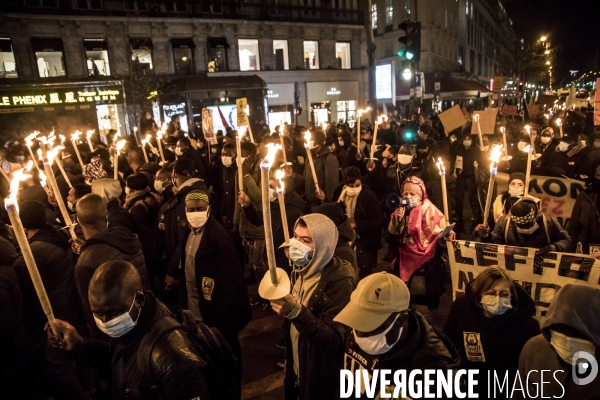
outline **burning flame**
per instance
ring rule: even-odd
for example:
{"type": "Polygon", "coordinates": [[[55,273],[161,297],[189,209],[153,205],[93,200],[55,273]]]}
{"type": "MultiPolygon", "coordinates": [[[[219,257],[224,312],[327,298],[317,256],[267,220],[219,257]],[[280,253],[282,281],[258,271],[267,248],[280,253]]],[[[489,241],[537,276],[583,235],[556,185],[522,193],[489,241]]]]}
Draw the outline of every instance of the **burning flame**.
{"type": "Polygon", "coordinates": [[[86,133],[86,138],[89,139],[90,139],[92,135],[93,135],[95,131],[93,130],[88,130],[86,133]]]}
{"type": "Polygon", "coordinates": [[[322,129],[326,131],[328,127],[328,122],[324,121],[326,122],[323,122],[322,127],[322,129]]]}
{"type": "Polygon", "coordinates": [[[436,165],[439,170],[440,175],[445,175],[445,168],[443,163],[441,157],[439,157],[437,163],[436,161],[436,165]]]}
{"type": "Polygon", "coordinates": [[[361,109],[357,110],[358,117],[360,118],[362,115],[362,114],[367,112],[371,110],[370,106],[365,109],[361,109]]]}
{"type": "Polygon", "coordinates": [[[531,129],[530,125],[526,125],[524,128],[527,132],[528,135],[530,135],[530,129],[531,129]]]}
{"type": "Polygon", "coordinates": [[[283,194],[284,189],[284,185],[283,178],[285,174],[283,170],[284,169],[280,169],[275,171],[275,177],[278,182],[277,189],[277,194],[283,194]]]}
{"type": "Polygon", "coordinates": [[[33,167],[33,161],[31,160],[29,160],[25,166],[22,168],[27,172],[31,172],[31,171],[33,167]]]}
{"type": "Polygon", "coordinates": [[[26,145],[29,147],[31,147],[33,146],[33,142],[35,139],[39,134],[39,132],[37,131],[35,131],[29,135],[25,138],[26,145]]]}
{"type": "Polygon", "coordinates": [[[381,124],[386,121],[388,120],[386,119],[388,119],[386,115],[383,115],[379,116],[377,120],[377,124],[381,124]]]}
{"type": "Polygon", "coordinates": [[[17,194],[19,187],[19,183],[26,180],[31,178],[33,176],[30,174],[25,174],[25,168],[20,169],[13,172],[13,178],[10,183],[10,193],[5,206],[7,208],[10,206],[14,206],[18,214],[17,194]]]}
{"type": "Polygon", "coordinates": [[[496,145],[492,147],[492,149],[490,159],[492,161],[496,163],[498,163],[500,159],[500,157],[502,153],[502,146],[500,145],[496,145]]]}
{"type": "Polygon", "coordinates": [[[71,135],[71,140],[75,141],[79,140],[79,138],[81,134],[81,132],[77,130],[71,135]]]}
{"type": "Polygon", "coordinates": [[[121,152],[121,151],[125,145],[126,141],[125,139],[120,139],[122,140],[117,141],[116,146],[117,152],[121,152]]]}
{"type": "Polygon", "coordinates": [[[304,135],[305,143],[304,147],[310,149],[311,135],[310,131],[307,130],[304,135]]]}
{"type": "Polygon", "coordinates": [[[505,127],[501,126],[500,129],[500,130],[503,135],[505,131],[505,127]]]}
{"type": "Polygon", "coordinates": [[[267,154],[263,160],[261,166],[261,168],[265,168],[262,166],[266,166],[268,168],[270,168],[271,167],[274,161],[277,151],[281,149],[281,146],[278,144],[270,143],[266,145],[267,149],[267,154]]]}
{"type": "Polygon", "coordinates": [[[59,135],[59,139],[62,145],[63,143],[64,145],[64,143],[66,139],[64,135],[59,135]]]}
{"type": "Polygon", "coordinates": [[[149,143],[151,139],[151,135],[149,134],[147,134],[142,140],[142,144],[144,144],[149,143]]]}
{"type": "Polygon", "coordinates": [[[555,122],[557,126],[560,126],[558,127],[562,126],[562,122],[560,118],[557,118],[555,122]]]}
{"type": "Polygon", "coordinates": [[[473,120],[475,120],[475,121],[479,122],[479,114],[474,114],[473,116],[473,120]]]}
{"type": "Polygon", "coordinates": [[[54,161],[58,154],[59,154],[60,150],[64,149],[64,147],[62,146],[57,146],[53,148],[49,150],[48,150],[46,154],[48,163],[51,165],[52,165],[54,161]]]}

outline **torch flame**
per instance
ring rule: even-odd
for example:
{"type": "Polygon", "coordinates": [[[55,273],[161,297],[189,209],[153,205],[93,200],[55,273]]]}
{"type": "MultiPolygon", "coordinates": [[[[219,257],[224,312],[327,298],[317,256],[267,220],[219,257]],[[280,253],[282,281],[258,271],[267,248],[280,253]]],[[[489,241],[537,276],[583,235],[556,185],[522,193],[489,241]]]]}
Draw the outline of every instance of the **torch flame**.
{"type": "Polygon", "coordinates": [[[124,139],[120,139],[116,144],[116,146],[117,152],[121,152],[126,142],[126,140],[124,139]]]}
{"type": "Polygon", "coordinates": [[[64,145],[64,143],[66,139],[64,135],[59,135],[59,139],[62,145],[63,143],[64,145]]]}
{"type": "Polygon", "coordinates": [[[23,166],[24,171],[28,172],[32,172],[31,171],[33,167],[33,161],[31,160],[29,160],[25,166],[24,168],[23,166]]]}
{"type": "Polygon", "coordinates": [[[504,133],[505,131],[505,127],[501,126],[500,129],[501,133],[504,133]]]}
{"type": "Polygon", "coordinates": [[[79,136],[81,135],[81,132],[77,130],[71,135],[71,139],[75,141],[79,140],[79,136]]]}
{"type": "Polygon", "coordinates": [[[479,122],[479,114],[474,114],[473,117],[474,120],[478,122],[479,122]]]}
{"type": "Polygon", "coordinates": [[[324,121],[326,122],[323,122],[322,127],[322,129],[326,131],[328,126],[328,122],[324,121]]]}
{"type": "Polygon", "coordinates": [[[531,129],[530,125],[527,125],[524,127],[527,132],[528,135],[530,135],[530,129],[531,129]]]}
{"type": "Polygon", "coordinates": [[[29,147],[32,147],[34,139],[39,135],[39,131],[35,131],[29,135],[25,138],[26,145],[29,147]]]}
{"type": "Polygon", "coordinates": [[[272,143],[270,143],[266,145],[267,150],[267,154],[263,160],[261,167],[262,169],[264,164],[267,164],[269,169],[271,167],[274,161],[277,151],[281,149],[281,145],[272,143]]]}
{"type": "Polygon", "coordinates": [[[443,163],[441,157],[439,157],[437,163],[436,161],[436,166],[438,167],[440,175],[444,175],[445,173],[445,168],[443,163]]]}
{"type": "Polygon", "coordinates": [[[377,122],[378,124],[382,124],[383,122],[387,121],[387,116],[385,115],[381,115],[380,117],[379,115],[377,122]]]}
{"type": "Polygon", "coordinates": [[[306,147],[304,148],[310,148],[311,136],[311,135],[310,131],[307,130],[304,135],[305,142],[306,142],[304,146],[306,147]]]}
{"type": "Polygon", "coordinates": [[[25,168],[20,169],[13,172],[13,178],[10,183],[10,193],[7,201],[5,207],[14,206],[18,213],[17,195],[19,187],[20,182],[31,178],[33,176],[30,174],[25,174],[25,168]]]}
{"type": "Polygon", "coordinates": [[[283,178],[285,174],[283,170],[284,169],[280,169],[275,171],[275,177],[278,182],[277,189],[277,194],[283,194],[284,189],[284,185],[283,178]]]}
{"type": "Polygon", "coordinates": [[[502,153],[502,146],[500,145],[496,145],[492,147],[492,149],[490,159],[492,161],[496,163],[498,163],[500,159],[500,157],[502,153]]]}
{"type": "Polygon", "coordinates": [[[62,146],[57,146],[49,150],[48,150],[46,154],[47,156],[47,160],[50,165],[52,165],[57,155],[59,154],[60,150],[64,149],[64,147],[62,146]]]}
{"type": "Polygon", "coordinates": [[[142,144],[144,144],[149,143],[151,139],[151,135],[149,134],[147,134],[144,138],[143,140],[142,138],[142,144]]]}
{"type": "Polygon", "coordinates": [[[86,138],[89,139],[90,139],[92,135],[93,135],[95,131],[93,130],[88,130],[86,133],[86,138]]]}
{"type": "Polygon", "coordinates": [[[560,127],[562,124],[561,119],[559,118],[557,118],[555,122],[556,122],[556,125],[560,127]]]}
{"type": "Polygon", "coordinates": [[[48,138],[48,144],[51,146],[53,146],[56,139],[56,136],[54,130],[53,130],[49,133],[48,138]]]}

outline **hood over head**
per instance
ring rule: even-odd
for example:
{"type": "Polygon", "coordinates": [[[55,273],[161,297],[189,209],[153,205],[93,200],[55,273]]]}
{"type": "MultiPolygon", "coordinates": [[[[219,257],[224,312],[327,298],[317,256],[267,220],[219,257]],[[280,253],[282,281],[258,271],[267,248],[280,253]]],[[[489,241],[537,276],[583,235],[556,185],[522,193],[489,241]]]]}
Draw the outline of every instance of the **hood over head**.
{"type": "Polygon", "coordinates": [[[101,243],[105,243],[115,248],[124,254],[133,255],[137,254],[138,252],[142,250],[140,241],[136,235],[130,232],[127,228],[121,227],[115,227],[96,234],[87,241],[82,248],[82,250],[89,246],[101,243]]]}
{"type": "Polygon", "coordinates": [[[92,193],[97,194],[104,198],[108,202],[114,199],[121,197],[123,190],[120,182],[117,180],[109,178],[101,178],[93,181],[91,185],[92,189],[92,193]]]}
{"type": "Polygon", "coordinates": [[[8,266],[12,266],[17,257],[17,252],[14,246],[7,240],[1,237],[0,238],[0,265],[8,266]]]}
{"type": "MultiPolygon", "coordinates": [[[[304,279],[309,279],[314,276],[321,273],[325,266],[330,262],[333,257],[338,240],[338,232],[336,227],[332,221],[324,215],[315,213],[303,216],[298,220],[303,220],[311,234],[315,245],[313,256],[309,263],[305,266],[297,270],[300,274],[304,275],[304,279]]],[[[295,227],[299,224],[297,221],[295,227]]]]}

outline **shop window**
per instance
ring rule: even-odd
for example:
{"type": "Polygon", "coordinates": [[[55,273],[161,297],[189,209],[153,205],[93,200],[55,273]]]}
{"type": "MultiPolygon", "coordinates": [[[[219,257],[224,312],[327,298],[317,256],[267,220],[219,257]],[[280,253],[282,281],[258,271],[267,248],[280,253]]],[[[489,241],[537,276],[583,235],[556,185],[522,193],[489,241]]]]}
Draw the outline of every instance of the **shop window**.
{"type": "Polygon", "coordinates": [[[326,122],[329,122],[330,120],[329,116],[331,112],[331,103],[328,101],[317,103],[311,103],[310,109],[312,116],[312,120],[315,125],[321,125],[326,122]]]}
{"type": "Polygon", "coordinates": [[[18,74],[16,69],[16,65],[11,40],[7,38],[0,38],[0,78],[18,78],[18,74]]]}
{"type": "Polygon", "coordinates": [[[66,71],[64,61],[63,45],[61,39],[43,39],[32,39],[32,44],[36,59],[39,75],[42,78],[66,76],[66,71]]]}
{"type": "Polygon", "coordinates": [[[372,26],[373,30],[376,31],[377,29],[377,21],[378,17],[377,12],[377,4],[372,4],[371,8],[372,26]]]}
{"type": "Polygon", "coordinates": [[[348,101],[337,101],[337,122],[342,122],[340,123],[348,122],[352,128],[354,124],[356,119],[356,101],[352,100],[348,101]]]}
{"type": "Polygon", "coordinates": [[[175,72],[177,74],[191,74],[194,72],[193,53],[193,49],[196,47],[192,39],[171,39],[172,46],[173,50],[174,66],[175,72]]]}
{"type": "Polygon", "coordinates": [[[351,52],[350,43],[346,42],[336,42],[336,65],[338,69],[351,69],[351,52]]]}
{"type": "Polygon", "coordinates": [[[208,59],[207,72],[220,72],[227,71],[227,64],[226,49],[229,48],[226,38],[208,38],[207,41],[208,47],[207,51],[208,55],[208,59]]]}
{"type": "Polygon", "coordinates": [[[153,68],[152,57],[152,43],[151,39],[131,39],[130,43],[131,45],[131,58],[133,66],[133,71],[138,74],[145,75],[151,72],[153,68]]]}
{"type": "Polygon", "coordinates": [[[88,75],[91,77],[100,76],[110,76],[110,71],[108,55],[108,49],[106,40],[102,39],[84,39],[84,44],[86,51],[86,55],[88,75]]]}
{"type": "Polygon", "coordinates": [[[304,41],[304,65],[305,69],[319,69],[318,41],[304,41]]]}
{"type": "Polygon", "coordinates": [[[273,40],[274,58],[274,64],[276,70],[289,70],[288,45],[288,40],[273,40]]]}
{"type": "Polygon", "coordinates": [[[240,66],[240,71],[256,70],[260,70],[259,49],[258,40],[254,39],[238,39],[238,43],[240,66]]]}

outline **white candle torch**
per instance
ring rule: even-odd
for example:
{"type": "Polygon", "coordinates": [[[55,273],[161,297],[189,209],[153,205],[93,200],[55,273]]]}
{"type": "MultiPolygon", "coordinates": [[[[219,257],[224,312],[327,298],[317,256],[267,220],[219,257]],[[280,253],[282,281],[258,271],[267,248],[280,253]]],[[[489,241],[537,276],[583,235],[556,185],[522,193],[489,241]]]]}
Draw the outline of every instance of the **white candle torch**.
{"type": "Polygon", "coordinates": [[[473,119],[477,124],[478,134],[480,142],[480,145],[482,148],[483,144],[483,137],[480,124],[480,118],[479,114],[474,114],[473,119]]]}
{"type": "Polygon", "coordinates": [[[563,137],[563,133],[562,122],[560,118],[557,118],[556,120],[556,124],[559,128],[560,135],[561,139],[563,137]]]}
{"type": "Polygon", "coordinates": [[[307,156],[311,170],[312,175],[315,186],[315,189],[317,193],[320,191],[317,177],[316,172],[314,167],[314,163],[312,158],[312,154],[310,150],[311,135],[310,131],[306,131],[304,136],[305,142],[304,146],[305,146],[307,154],[307,156]]]}
{"type": "Polygon", "coordinates": [[[59,333],[56,327],[54,314],[42,280],[34,258],[18,212],[17,199],[16,201],[20,181],[28,179],[32,176],[23,174],[25,170],[21,169],[14,172],[12,181],[10,183],[10,194],[5,201],[5,207],[10,220],[13,231],[20,248],[23,257],[37,295],[42,307],[43,311],[49,322],[54,335],[58,336],[59,333]]]}
{"type": "Polygon", "coordinates": [[[361,109],[357,110],[357,147],[358,151],[357,153],[358,155],[361,151],[360,144],[360,140],[361,128],[360,130],[361,122],[361,118],[362,114],[367,112],[371,110],[371,109],[372,108],[368,107],[365,109],[361,109]]]}
{"type": "Polygon", "coordinates": [[[137,127],[135,127],[133,128],[134,132],[134,135],[136,142],[139,148],[140,144],[137,134],[137,127]]]}
{"type": "Polygon", "coordinates": [[[528,154],[526,172],[526,180],[524,190],[524,198],[527,197],[528,193],[530,177],[532,159],[531,154],[532,156],[532,150],[530,145],[528,145],[522,150],[527,152],[528,154]]]}
{"type": "Polygon", "coordinates": [[[447,223],[449,223],[449,213],[447,197],[447,190],[445,176],[446,170],[445,172],[445,167],[443,163],[441,158],[438,158],[438,162],[437,160],[436,165],[438,167],[441,180],[442,191],[443,199],[444,215],[447,223]]]}
{"type": "Polygon", "coordinates": [[[82,169],[84,168],[84,163],[81,157],[77,144],[77,142],[81,133],[80,131],[75,131],[71,136],[71,141],[80,164],[82,169]]]}
{"type": "Polygon", "coordinates": [[[491,161],[490,166],[490,175],[486,200],[484,214],[483,226],[488,227],[488,217],[490,210],[491,202],[494,186],[495,179],[497,174],[498,162],[502,153],[501,146],[497,145],[493,146],[490,158],[491,161]]]}
{"type": "Polygon", "coordinates": [[[118,157],[126,142],[126,139],[122,139],[117,142],[115,147],[116,149],[114,156],[113,166],[114,174],[114,180],[118,180],[119,175],[118,174],[118,157]]]}
{"type": "Polygon", "coordinates": [[[281,216],[282,220],[282,227],[284,235],[285,244],[289,244],[290,237],[288,224],[285,206],[284,201],[284,192],[285,188],[283,180],[285,174],[284,170],[275,170],[275,176],[278,183],[276,192],[277,192],[280,209],[281,216]]]}
{"type": "Polygon", "coordinates": [[[87,142],[91,152],[93,152],[95,151],[91,138],[94,132],[94,130],[89,130],[86,132],[86,136],[87,142]]]}
{"type": "Polygon", "coordinates": [[[500,129],[501,132],[503,137],[503,143],[504,153],[505,155],[501,158],[503,162],[504,161],[510,161],[512,158],[512,156],[508,155],[508,150],[506,136],[506,131],[505,127],[501,126],[500,129]]]}
{"type": "Polygon", "coordinates": [[[280,137],[281,149],[282,154],[284,163],[284,165],[287,165],[287,157],[285,147],[285,143],[284,136],[283,132],[280,132],[279,137],[280,137]]]}
{"type": "Polygon", "coordinates": [[[155,147],[153,146],[151,142],[152,136],[149,132],[145,137],[144,141],[150,148],[152,152],[156,155],[157,151],[155,147]]]}
{"type": "Polygon", "coordinates": [[[236,141],[236,160],[238,171],[237,176],[238,174],[238,192],[242,192],[244,188],[243,182],[242,163],[243,163],[241,153],[241,142],[243,135],[240,127],[237,134],[236,141]]]}
{"type": "Polygon", "coordinates": [[[40,170],[35,156],[32,150],[32,146],[33,146],[35,140],[39,134],[39,131],[35,131],[29,135],[24,139],[30,155],[33,161],[33,164],[38,171],[40,170]]]}
{"type": "Polygon", "coordinates": [[[164,134],[165,133],[161,130],[158,130],[156,134],[156,138],[159,151],[162,163],[164,165],[166,161],[165,162],[164,152],[162,144],[162,138],[164,134]]]}
{"type": "Polygon", "coordinates": [[[46,157],[44,161],[44,170],[45,170],[48,182],[54,194],[55,201],[57,202],[60,211],[66,226],[67,226],[71,236],[75,240],[77,237],[74,231],[74,227],[67,209],[58,187],[56,179],[52,170],[52,163],[56,158],[62,146],[58,146],[46,152],[46,157]]]}
{"type": "Polygon", "coordinates": [[[370,154],[370,160],[374,161],[375,160],[374,155],[377,147],[376,142],[377,142],[377,138],[378,128],[380,124],[387,120],[387,116],[383,115],[382,115],[378,117],[378,118],[375,125],[370,154]]]}
{"type": "Polygon", "coordinates": [[[146,138],[142,139],[141,144],[142,144],[141,147],[143,152],[144,158],[146,163],[150,162],[149,161],[147,153],[145,146],[148,141],[148,135],[146,138]]]}
{"type": "MultiPolygon", "coordinates": [[[[258,291],[261,296],[266,299],[279,299],[290,293],[290,283],[289,278],[284,270],[276,267],[271,218],[271,212],[269,196],[269,172],[278,150],[279,146],[272,143],[267,145],[268,151],[266,157],[260,163],[261,175],[262,207],[267,258],[269,270],[261,280],[258,291]]],[[[283,203],[280,207],[283,208],[283,203]]]]}

